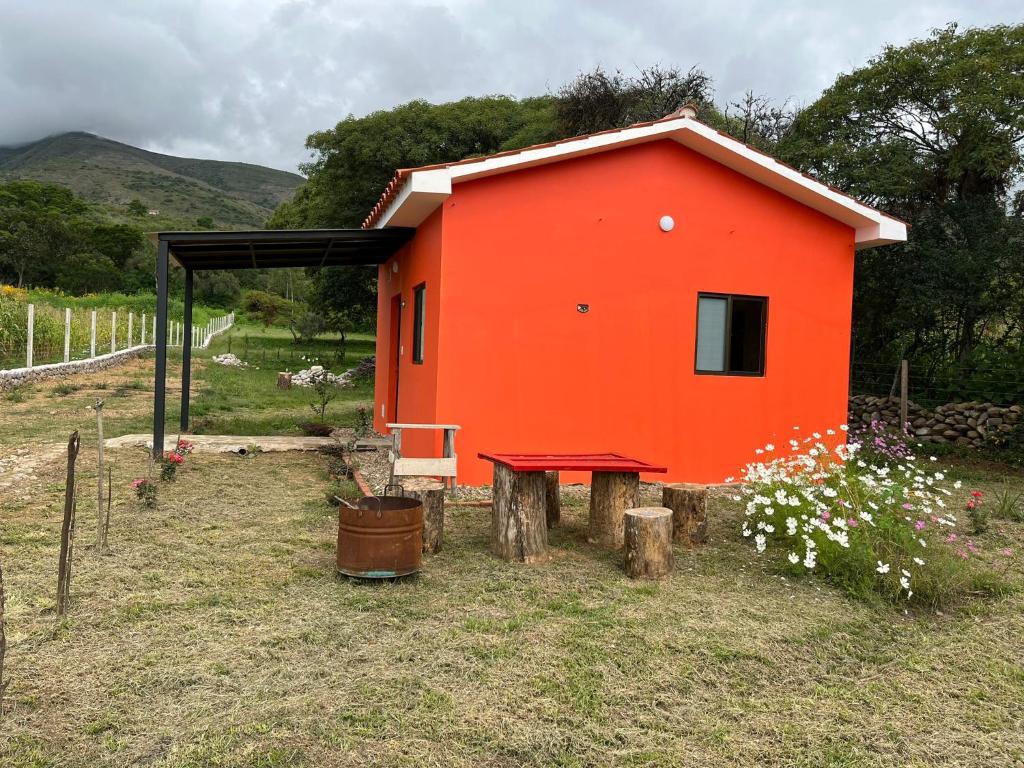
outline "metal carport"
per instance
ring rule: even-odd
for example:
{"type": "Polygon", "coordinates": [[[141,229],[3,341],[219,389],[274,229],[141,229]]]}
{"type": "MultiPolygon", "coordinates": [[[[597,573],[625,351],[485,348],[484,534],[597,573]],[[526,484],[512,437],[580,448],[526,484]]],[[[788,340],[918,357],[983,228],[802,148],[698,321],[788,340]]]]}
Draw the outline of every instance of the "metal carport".
{"type": "MultiPolygon", "coordinates": [[[[383,263],[412,238],[415,229],[394,227],[378,229],[345,229],[167,232],[158,233],[157,275],[156,352],[154,387],[153,457],[160,456],[164,445],[166,392],[168,275],[171,260],[185,270],[184,309],[184,327],[192,328],[193,280],[195,271],[206,270],[377,265],[383,263]]],[[[180,425],[182,431],[187,431],[189,420],[191,345],[191,333],[183,336],[180,425]]]]}

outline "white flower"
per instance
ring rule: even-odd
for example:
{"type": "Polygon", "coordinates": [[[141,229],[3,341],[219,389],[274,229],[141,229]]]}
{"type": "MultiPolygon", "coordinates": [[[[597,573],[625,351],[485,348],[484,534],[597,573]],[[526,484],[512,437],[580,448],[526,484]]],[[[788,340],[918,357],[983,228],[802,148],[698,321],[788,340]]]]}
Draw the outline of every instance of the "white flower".
{"type": "Polygon", "coordinates": [[[821,434],[818,432],[813,432],[812,435],[814,439],[819,439],[821,438],[821,434]]]}
{"type": "Polygon", "coordinates": [[[836,435],[835,430],[834,430],[830,428],[826,430],[826,435],[836,435]]]}
{"type": "Polygon", "coordinates": [[[956,480],[953,485],[954,489],[958,489],[962,488],[962,481],[958,480],[956,480]]]}
{"type": "Polygon", "coordinates": [[[876,569],[877,572],[881,574],[885,574],[889,572],[890,566],[887,564],[882,563],[879,559],[878,563],[878,567],[876,569]]]}
{"type": "Polygon", "coordinates": [[[757,552],[761,553],[765,551],[766,545],[766,539],[764,535],[759,533],[755,537],[755,544],[757,552]]]}
{"type": "Polygon", "coordinates": [[[798,554],[794,552],[790,552],[788,556],[789,561],[793,564],[796,564],[801,560],[798,554]]]}
{"type": "Polygon", "coordinates": [[[774,450],[775,448],[774,444],[770,443],[769,443],[765,445],[764,450],[769,452],[774,450]]]}
{"type": "Polygon", "coordinates": [[[909,579],[911,577],[911,573],[905,569],[901,569],[901,574],[905,577],[909,579]]]}
{"type": "Polygon", "coordinates": [[[770,524],[766,524],[763,529],[767,534],[771,534],[775,532],[775,528],[774,526],[770,524]]]}
{"type": "Polygon", "coordinates": [[[813,548],[808,548],[806,552],[805,557],[803,563],[806,568],[811,569],[815,568],[816,556],[816,552],[813,548]]]}
{"type": "Polygon", "coordinates": [[[923,548],[927,546],[925,539],[919,537],[918,541],[919,543],[923,548]]]}
{"type": "Polygon", "coordinates": [[[849,429],[848,425],[844,424],[843,424],[839,426],[840,430],[845,432],[849,429]]]}
{"type": "Polygon", "coordinates": [[[747,526],[745,522],[742,529],[742,533],[743,537],[749,537],[752,533],[748,526],[747,526]]]}
{"type": "Polygon", "coordinates": [[[901,587],[906,590],[910,590],[910,582],[909,578],[905,577],[901,577],[900,582],[901,587]]]}
{"type": "Polygon", "coordinates": [[[787,534],[791,536],[795,535],[797,528],[798,524],[797,520],[793,517],[789,517],[786,521],[787,530],[787,534]]]}

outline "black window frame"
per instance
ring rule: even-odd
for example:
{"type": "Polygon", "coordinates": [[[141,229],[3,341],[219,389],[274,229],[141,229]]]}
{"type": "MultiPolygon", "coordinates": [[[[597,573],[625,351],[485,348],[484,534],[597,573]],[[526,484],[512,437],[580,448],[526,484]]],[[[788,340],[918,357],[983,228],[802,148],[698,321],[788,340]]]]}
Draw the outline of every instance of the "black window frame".
{"type": "Polygon", "coordinates": [[[414,287],[413,292],[413,332],[412,336],[413,346],[412,363],[417,364],[423,364],[424,360],[425,332],[425,303],[426,281],[414,287]]]}
{"type": "Polygon", "coordinates": [[[767,349],[767,333],[769,300],[767,296],[713,292],[698,292],[695,311],[694,360],[694,373],[698,375],[719,376],[765,377],[767,349]],[[760,302],[762,308],[761,315],[760,358],[758,371],[737,371],[729,369],[731,355],[732,329],[732,307],[734,299],[760,302]],[[726,308],[726,320],[724,344],[724,371],[703,370],[698,367],[698,348],[700,313],[700,302],[702,298],[726,299],[727,303],[726,308]]]}

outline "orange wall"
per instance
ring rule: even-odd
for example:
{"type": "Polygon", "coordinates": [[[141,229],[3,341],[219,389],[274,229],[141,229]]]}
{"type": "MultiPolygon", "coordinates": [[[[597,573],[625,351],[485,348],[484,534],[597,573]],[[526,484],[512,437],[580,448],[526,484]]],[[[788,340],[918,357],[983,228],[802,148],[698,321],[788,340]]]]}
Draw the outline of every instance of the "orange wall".
{"type": "MultiPolygon", "coordinates": [[[[386,404],[390,383],[391,298],[399,292],[405,303],[402,313],[398,406],[398,420],[404,422],[435,423],[438,365],[437,342],[440,313],[441,220],[443,211],[439,209],[420,225],[414,239],[393,258],[381,266],[378,273],[378,318],[376,348],[375,401],[374,427],[377,431],[386,434],[385,419],[382,413],[382,404],[386,404]],[[412,363],[414,310],[413,289],[421,283],[426,283],[424,360],[422,364],[412,363]],[[392,269],[397,262],[399,271],[392,269]]],[[[423,456],[439,455],[440,437],[428,432],[407,432],[402,435],[402,455],[423,456]]]]}
{"type": "MultiPolygon", "coordinates": [[[[712,482],[737,474],[759,444],[786,443],[797,424],[805,433],[845,422],[854,252],[854,230],[667,140],[459,184],[443,206],[443,241],[440,315],[430,314],[430,323],[439,322],[440,347],[427,349],[436,388],[421,395],[437,401],[430,418],[463,425],[457,440],[461,483],[490,483],[492,466],[475,458],[478,451],[618,451],[670,467],[669,475],[647,478],[712,482]],[[698,291],[769,296],[765,377],[694,375],[696,302],[698,291]],[[675,230],[661,233],[657,221],[665,213],[675,218],[675,230]],[[578,302],[591,305],[588,315],[576,312],[578,302]]],[[[433,218],[421,226],[411,250],[424,238],[426,252],[436,255],[438,221],[433,218]]]]}

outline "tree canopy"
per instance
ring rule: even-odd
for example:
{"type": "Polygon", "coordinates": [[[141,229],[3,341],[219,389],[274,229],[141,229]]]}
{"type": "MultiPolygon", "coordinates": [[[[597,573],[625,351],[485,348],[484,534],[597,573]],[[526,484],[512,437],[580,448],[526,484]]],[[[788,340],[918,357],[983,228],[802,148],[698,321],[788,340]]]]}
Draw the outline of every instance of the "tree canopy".
{"type": "Polygon", "coordinates": [[[799,113],[779,148],[788,161],[859,198],[909,220],[908,243],[866,251],[858,256],[855,302],[855,360],[891,360],[906,356],[932,369],[952,365],[969,367],[1009,355],[1022,362],[1024,255],[1020,209],[1010,198],[1022,181],[1022,141],[1024,137],[1024,25],[960,30],[954,24],[902,47],[888,46],[865,66],[843,76],[815,102],[799,113]]]}

